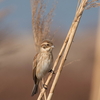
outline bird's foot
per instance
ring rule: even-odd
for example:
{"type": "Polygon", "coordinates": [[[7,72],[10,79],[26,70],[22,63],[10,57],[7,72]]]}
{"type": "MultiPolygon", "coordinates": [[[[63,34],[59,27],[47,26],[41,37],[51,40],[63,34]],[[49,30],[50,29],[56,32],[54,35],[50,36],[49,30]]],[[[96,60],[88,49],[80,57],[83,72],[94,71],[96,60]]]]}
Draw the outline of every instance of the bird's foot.
{"type": "Polygon", "coordinates": [[[43,84],[43,86],[47,91],[47,85],[43,84]]]}
{"type": "Polygon", "coordinates": [[[55,74],[55,73],[52,69],[48,71],[51,72],[49,73],[55,74]]]}

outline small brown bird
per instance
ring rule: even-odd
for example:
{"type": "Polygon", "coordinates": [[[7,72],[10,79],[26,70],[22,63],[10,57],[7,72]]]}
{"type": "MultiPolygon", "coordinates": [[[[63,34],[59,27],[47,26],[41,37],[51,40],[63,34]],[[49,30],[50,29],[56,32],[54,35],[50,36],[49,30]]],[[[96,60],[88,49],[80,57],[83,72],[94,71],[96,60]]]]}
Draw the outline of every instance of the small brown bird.
{"type": "Polygon", "coordinates": [[[54,47],[53,43],[47,40],[46,40],[41,43],[41,44],[39,53],[35,55],[37,56],[34,57],[33,64],[33,70],[32,68],[33,72],[33,75],[34,85],[31,96],[35,96],[33,95],[36,94],[38,90],[38,86],[40,81],[43,77],[44,75],[45,77],[46,73],[48,73],[51,69],[53,61],[53,58],[52,51],[54,47]]]}

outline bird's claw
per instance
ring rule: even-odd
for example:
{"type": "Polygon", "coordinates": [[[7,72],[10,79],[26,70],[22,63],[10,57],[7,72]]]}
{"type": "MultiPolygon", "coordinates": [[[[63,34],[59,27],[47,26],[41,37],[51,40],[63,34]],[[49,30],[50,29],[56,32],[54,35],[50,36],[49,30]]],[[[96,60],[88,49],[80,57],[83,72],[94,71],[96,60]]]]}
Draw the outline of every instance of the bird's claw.
{"type": "Polygon", "coordinates": [[[47,85],[43,84],[43,86],[46,90],[47,89],[47,85]]]}
{"type": "Polygon", "coordinates": [[[56,74],[55,73],[52,69],[48,72],[51,72],[52,74],[56,74]]]}

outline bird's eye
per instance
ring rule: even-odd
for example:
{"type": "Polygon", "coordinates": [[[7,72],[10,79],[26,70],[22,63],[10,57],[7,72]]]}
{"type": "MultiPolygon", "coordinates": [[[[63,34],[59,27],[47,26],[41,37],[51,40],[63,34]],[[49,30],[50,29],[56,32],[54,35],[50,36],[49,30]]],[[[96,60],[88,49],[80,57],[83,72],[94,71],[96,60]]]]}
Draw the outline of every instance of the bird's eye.
{"type": "Polygon", "coordinates": [[[50,46],[48,43],[47,46],[50,46]]]}
{"type": "Polygon", "coordinates": [[[44,46],[43,48],[45,49],[47,47],[44,46]]]}

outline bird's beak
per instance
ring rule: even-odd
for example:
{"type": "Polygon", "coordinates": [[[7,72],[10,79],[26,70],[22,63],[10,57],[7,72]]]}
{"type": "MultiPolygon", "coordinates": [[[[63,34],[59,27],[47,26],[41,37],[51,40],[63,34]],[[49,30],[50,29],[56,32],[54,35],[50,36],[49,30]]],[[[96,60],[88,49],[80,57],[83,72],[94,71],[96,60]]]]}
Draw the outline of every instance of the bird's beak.
{"type": "Polygon", "coordinates": [[[53,45],[50,47],[54,48],[54,45],[53,45]]]}

